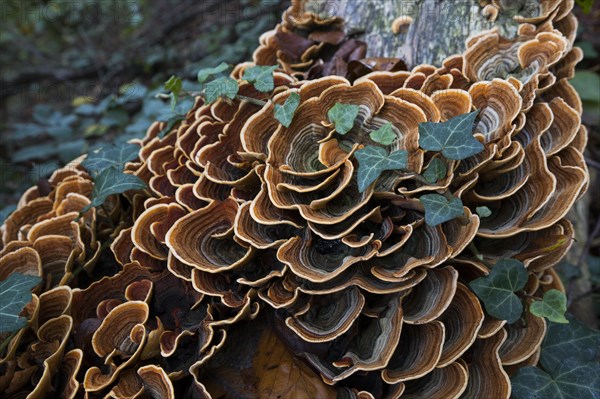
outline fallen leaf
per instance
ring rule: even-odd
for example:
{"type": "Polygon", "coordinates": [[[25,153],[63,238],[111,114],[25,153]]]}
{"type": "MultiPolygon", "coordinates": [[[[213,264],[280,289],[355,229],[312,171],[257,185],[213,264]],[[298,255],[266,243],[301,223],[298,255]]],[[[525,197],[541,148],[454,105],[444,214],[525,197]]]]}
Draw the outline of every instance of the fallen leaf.
{"type": "Polygon", "coordinates": [[[333,399],[337,397],[336,390],[323,382],[321,378],[300,359],[292,354],[277,336],[272,329],[267,329],[261,337],[254,361],[254,367],[258,378],[258,391],[261,398],[283,398],[306,399],[333,399]]]}

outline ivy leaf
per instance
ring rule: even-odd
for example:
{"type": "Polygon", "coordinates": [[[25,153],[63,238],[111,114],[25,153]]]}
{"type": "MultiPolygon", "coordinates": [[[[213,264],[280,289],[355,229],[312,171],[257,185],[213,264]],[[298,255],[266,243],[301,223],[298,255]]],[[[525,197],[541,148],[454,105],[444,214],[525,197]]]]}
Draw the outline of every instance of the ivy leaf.
{"type": "Polygon", "coordinates": [[[510,325],[518,320],[521,315],[523,310],[523,306],[520,299],[514,292],[522,289],[528,281],[528,274],[525,267],[522,262],[514,259],[500,259],[492,268],[488,275],[474,280],[469,284],[471,288],[483,302],[486,310],[490,315],[498,319],[506,320],[510,325]]]}
{"type": "Polygon", "coordinates": [[[529,310],[533,315],[540,317],[546,317],[547,319],[556,323],[570,323],[564,316],[567,308],[567,300],[564,293],[556,289],[552,289],[544,293],[542,301],[535,301],[531,303],[529,310]]]}
{"type": "Polygon", "coordinates": [[[19,273],[11,273],[4,281],[0,282],[0,334],[17,331],[26,325],[27,319],[19,315],[27,303],[31,302],[32,298],[31,289],[41,282],[41,277],[26,275],[19,273]]]}
{"type": "Polygon", "coordinates": [[[98,124],[91,124],[84,129],[83,133],[83,137],[96,137],[104,135],[107,131],[108,131],[109,127],[108,125],[98,124]]]}
{"type": "Polygon", "coordinates": [[[359,167],[357,172],[358,188],[360,192],[364,192],[370,184],[377,180],[381,173],[387,170],[395,170],[406,169],[408,162],[408,152],[404,150],[397,151],[388,155],[388,153],[384,148],[373,146],[368,146],[355,152],[355,156],[359,162],[359,167]]]}
{"type": "Polygon", "coordinates": [[[576,2],[582,9],[584,14],[588,14],[591,12],[594,2],[594,0],[576,0],[576,2]]]}
{"type": "Polygon", "coordinates": [[[570,315],[566,316],[570,324],[562,324],[550,322],[547,333],[542,345],[541,362],[544,368],[548,369],[557,368],[566,358],[573,358],[580,362],[587,362],[597,360],[600,355],[600,332],[591,329],[570,315]]]}
{"type": "Polygon", "coordinates": [[[582,277],[582,272],[580,268],[573,264],[564,260],[560,262],[554,268],[558,273],[562,280],[565,285],[570,281],[582,277]]]}
{"type": "Polygon", "coordinates": [[[128,143],[123,145],[107,145],[89,153],[86,158],[82,163],[82,166],[89,172],[93,174],[111,166],[123,168],[124,164],[129,161],[136,159],[140,148],[138,145],[128,143]]]}
{"type": "Polygon", "coordinates": [[[447,174],[447,170],[446,166],[444,162],[438,158],[434,158],[430,163],[426,170],[424,171],[423,176],[429,183],[434,184],[439,180],[444,178],[447,174]]]}
{"type": "Polygon", "coordinates": [[[182,88],[182,79],[174,75],[173,75],[165,82],[164,86],[165,90],[171,91],[172,94],[176,97],[178,96],[182,88]]]}
{"type": "Polygon", "coordinates": [[[223,62],[216,67],[210,68],[206,68],[199,70],[197,74],[197,78],[199,83],[203,83],[209,78],[212,76],[219,74],[229,69],[230,65],[224,62],[223,62]]]}
{"type": "Polygon", "coordinates": [[[130,190],[137,190],[144,189],[148,186],[139,177],[129,174],[124,173],[119,169],[115,167],[109,167],[101,172],[94,181],[95,184],[93,192],[93,197],[92,206],[99,206],[105,201],[108,196],[115,194],[120,194],[130,190]]]}
{"type": "Polygon", "coordinates": [[[90,204],[81,210],[80,214],[87,212],[90,208],[102,205],[107,198],[111,195],[123,193],[130,190],[141,190],[147,187],[146,183],[136,176],[124,173],[120,167],[112,166],[102,170],[94,179],[94,188],[92,194],[92,200],[90,204]]]}
{"type": "Polygon", "coordinates": [[[115,146],[115,152],[117,163],[122,164],[133,160],[137,158],[140,149],[140,145],[130,143],[126,143],[126,144],[115,146]]]}
{"type": "Polygon", "coordinates": [[[600,364],[597,359],[600,354],[600,332],[592,330],[568,314],[569,324],[549,323],[547,333],[543,343],[540,364],[542,368],[528,367],[519,370],[511,379],[513,396],[515,399],[530,398],[568,399],[595,398],[600,398],[600,364]]]}
{"type": "Polygon", "coordinates": [[[360,109],[358,105],[336,103],[328,112],[328,117],[330,121],[335,125],[336,132],[343,135],[347,133],[351,130],[358,115],[360,109]]]}
{"type": "Polygon", "coordinates": [[[425,150],[432,151],[441,151],[446,158],[454,160],[460,160],[465,159],[484,150],[484,145],[472,136],[475,119],[479,111],[468,113],[454,117],[445,122],[436,123],[432,122],[424,122],[419,124],[419,146],[425,150]]]}
{"type": "Polygon", "coordinates": [[[531,366],[522,368],[511,378],[512,392],[512,398],[519,399],[539,398],[548,399],[569,399],[600,398],[600,364],[596,363],[579,363],[572,359],[566,359],[554,368],[545,371],[531,366]]]}
{"type": "Polygon", "coordinates": [[[378,129],[370,133],[370,138],[374,141],[381,144],[386,145],[390,145],[396,139],[396,135],[393,131],[392,126],[393,125],[389,122],[382,126],[378,129]]]}
{"type": "Polygon", "coordinates": [[[245,69],[243,74],[242,79],[247,81],[252,84],[258,91],[263,92],[271,92],[274,88],[274,81],[273,72],[278,68],[278,64],[273,66],[253,66],[245,69]]]}
{"type": "Polygon", "coordinates": [[[295,112],[298,107],[300,103],[300,95],[294,92],[287,98],[283,105],[275,104],[275,112],[274,116],[281,124],[287,128],[291,125],[295,112]]]}
{"type": "Polygon", "coordinates": [[[458,198],[454,197],[449,200],[442,195],[436,194],[426,194],[419,197],[419,200],[423,205],[425,209],[425,222],[431,226],[436,226],[447,221],[454,219],[463,215],[464,213],[462,201],[458,198]]]}
{"type": "Polygon", "coordinates": [[[479,216],[483,218],[491,216],[492,213],[490,209],[486,206],[479,206],[481,207],[476,207],[476,212],[479,216]]]}
{"type": "MultiPolygon", "coordinates": [[[[268,328],[261,335],[260,339],[257,343],[254,356],[249,363],[253,366],[253,376],[256,380],[256,395],[249,395],[245,391],[237,395],[230,395],[230,397],[287,398],[309,398],[330,399],[338,397],[334,388],[324,383],[320,376],[312,370],[283,343],[274,329],[268,328]]],[[[243,384],[231,384],[227,386],[243,384]]]]}
{"type": "Polygon", "coordinates": [[[174,75],[173,75],[165,82],[164,86],[165,90],[171,91],[170,96],[170,105],[172,110],[174,110],[177,104],[178,97],[180,92],[182,88],[182,79],[174,75]]]}
{"type": "Polygon", "coordinates": [[[238,82],[234,79],[230,77],[222,77],[210,82],[206,84],[206,100],[209,104],[214,102],[221,97],[225,97],[230,99],[234,99],[237,94],[239,89],[238,82]]]}

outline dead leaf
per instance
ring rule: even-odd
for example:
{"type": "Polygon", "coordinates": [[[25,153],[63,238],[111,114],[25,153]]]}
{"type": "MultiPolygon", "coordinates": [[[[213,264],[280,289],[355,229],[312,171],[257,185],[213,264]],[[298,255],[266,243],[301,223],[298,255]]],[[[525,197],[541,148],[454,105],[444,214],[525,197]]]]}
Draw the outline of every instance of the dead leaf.
{"type": "Polygon", "coordinates": [[[272,329],[267,329],[261,337],[253,364],[258,378],[258,391],[261,398],[326,399],[330,398],[335,399],[337,395],[335,389],[325,384],[320,377],[313,371],[300,359],[292,354],[277,336],[272,329]]]}
{"type": "Polygon", "coordinates": [[[247,399],[258,398],[303,399],[336,399],[337,389],[324,383],[319,374],[311,369],[306,363],[289,349],[278,336],[272,324],[262,317],[251,323],[242,323],[229,330],[226,345],[202,367],[200,379],[214,399],[221,399],[234,397],[247,399]]]}

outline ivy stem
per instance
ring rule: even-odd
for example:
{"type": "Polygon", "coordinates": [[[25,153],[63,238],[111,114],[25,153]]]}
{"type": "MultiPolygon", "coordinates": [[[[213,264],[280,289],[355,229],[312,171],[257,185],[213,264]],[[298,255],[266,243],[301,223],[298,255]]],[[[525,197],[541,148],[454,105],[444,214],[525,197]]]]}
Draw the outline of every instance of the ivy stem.
{"type": "Polygon", "coordinates": [[[3,354],[5,349],[7,348],[11,341],[17,334],[20,330],[19,330],[12,332],[0,345],[0,355],[3,354]]]}
{"type": "Polygon", "coordinates": [[[267,102],[257,99],[254,98],[241,95],[236,95],[236,98],[240,100],[246,101],[252,104],[263,107],[263,106],[267,104],[267,102]]]}
{"type": "Polygon", "coordinates": [[[69,281],[70,282],[75,278],[76,278],[78,274],[82,271],[83,271],[83,265],[79,265],[72,273],[71,277],[69,281]]]}
{"type": "Polygon", "coordinates": [[[522,296],[528,298],[535,299],[537,298],[533,295],[528,294],[524,289],[521,290],[517,292],[522,296]]]}
{"type": "MultiPolygon", "coordinates": [[[[262,107],[268,103],[265,101],[250,97],[237,94],[235,98],[241,101],[246,101],[255,105],[262,107]]],[[[205,98],[205,93],[203,92],[188,92],[186,90],[184,94],[194,97],[196,97],[196,96],[205,98]]],[[[160,94],[160,98],[169,98],[168,95],[166,97],[160,94]]]]}
{"type": "MultiPolygon", "coordinates": [[[[413,173],[409,176],[420,182],[423,185],[431,185],[433,184],[428,181],[421,175],[417,173],[413,173]]],[[[442,191],[442,195],[449,201],[453,200],[455,198],[452,193],[448,190],[442,191]]],[[[470,221],[464,214],[458,218],[464,224],[468,224],[471,222],[470,221]]],[[[394,172],[399,175],[401,176],[405,176],[405,174],[400,171],[396,170],[394,172]]]]}
{"type": "Polygon", "coordinates": [[[521,328],[526,328],[528,323],[527,324],[526,314],[528,310],[525,306],[523,308],[523,312],[520,319],[519,320],[521,324],[521,328]]]}
{"type": "MultiPolygon", "coordinates": [[[[410,176],[419,182],[423,185],[432,185],[432,183],[426,180],[422,175],[415,173],[414,173],[410,176]]],[[[450,191],[446,190],[441,194],[449,201],[453,199],[454,197],[450,191]]],[[[400,172],[396,171],[398,173],[402,175],[400,172]]]]}
{"type": "Polygon", "coordinates": [[[455,198],[450,192],[446,190],[441,194],[449,201],[450,201],[455,198]]]}
{"type": "Polygon", "coordinates": [[[115,225],[113,221],[107,208],[106,208],[104,203],[100,205],[100,206],[105,213],[110,225],[113,230],[115,229],[115,225]]]}
{"type": "MultiPolygon", "coordinates": [[[[238,94],[234,97],[241,101],[245,101],[261,107],[267,104],[269,102],[238,94]]],[[[189,92],[184,89],[181,89],[182,94],[179,95],[179,97],[191,96],[192,97],[201,97],[205,98],[205,92],[189,92]]],[[[161,99],[170,99],[171,95],[164,93],[160,93],[155,96],[161,99]]]]}
{"type": "Polygon", "coordinates": [[[430,185],[432,184],[428,181],[421,175],[417,173],[414,173],[411,177],[418,181],[423,185],[430,185]]]}
{"type": "MultiPolygon", "coordinates": [[[[101,253],[108,247],[112,244],[113,240],[106,240],[101,246],[99,251],[101,253]]],[[[83,265],[80,265],[73,271],[71,280],[77,276],[82,270],[83,272],[83,265]]]]}
{"type": "Polygon", "coordinates": [[[475,256],[478,260],[479,260],[487,267],[491,269],[492,267],[492,265],[484,259],[483,255],[482,255],[473,242],[470,242],[468,246],[471,251],[475,256]]]}
{"type": "Polygon", "coordinates": [[[184,95],[190,96],[191,97],[195,97],[191,94],[193,93],[191,93],[186,90],[182,88],[181,89],[180,91],[184,93],[184,95]]]}

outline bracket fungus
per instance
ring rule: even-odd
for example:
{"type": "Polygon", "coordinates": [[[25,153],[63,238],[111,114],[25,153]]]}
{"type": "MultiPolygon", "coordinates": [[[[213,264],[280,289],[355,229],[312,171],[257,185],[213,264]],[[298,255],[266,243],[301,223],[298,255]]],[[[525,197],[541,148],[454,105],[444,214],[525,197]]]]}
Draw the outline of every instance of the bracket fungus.
{"type": "MultiPolygon", "coordinates": [[[[301,11],[301,2],[295,0],[276,29],[263,35],[252,62],[236,66],[230,76],[239,84],[239,97],[209,103],[199,96],[181,124],[161,135],[165,123],[157,121],[139,142],[139,158],[126,164],[125,171],[147,182],[148,191],[110,197],[106,207],[90,210],[77,220],[78,212],[89,204],[93,184],[79,160],[50,177],[51,193],[31,188],[2,227],[1,281],[14,271],[44,278],[26,310],[30,325],[14,336],[0,362],[0,389],[10,397],[153,397],[211,397],[205,369],[229,344],[228,333],[265,313],[287,347],[343,398],[431,397],[508,398],[511,390],[509,376],[522,367],[538,363],[546,321],[525,312],[525,322],[511,324],[490,315],[469,284],[488,275],[500,258],[514,258],[527,269],[526,295],[541,298],[546,290],[563,288],[553,267],[569,248],[574,230],[564,215],[587,188],[588,176],[582,154],[587,132],[580,122],[581,102],[568,81],[582,52],[572,46],[576,22],[570,11],[572,1],[543,1],[537,17],[517,16],[519,31],[515,39],[502,38],[496,29],[471,37],[463,54],[450,55],[441,66],[419,65],[407,71],[400,60],[386,63],[365,59],[365,44],[345,36],[342,18],[323,18],[301,11]],[[483,150],[458,160],[420,147],[420,124],[441,123],[477,110],[472,137],[483,150]],[[385,154],[406,151],[406,171],[384,169],[364,188],[358,180],[360,150],[367,146],[383,147],[385,154]],[[458,199],[464,215],[432,226],[426,222],[420,196],[448,192],[458,199]],[[242,78],[247,67],[278,64],[271,98],[242,78]],[[340,135],[327,112],[338,104],[357,106],[358,111],[348,130],[340,135]],[[288,127],[274,117],[274,110],[293,95],[300,100],[288,127]],[[370,133],[384,126],[393,138],[387,146],[373,140],[370,133]],[[418,177],[434,164],[438,169],[429,180],[418,177]],[[264,101],[264,107],[243,97],[264,101]],[[482,206],[491,212],[479,216],[482,206]]],[[[485,9],[502,10],[505,2],[495,1],[485,9]]]]}

